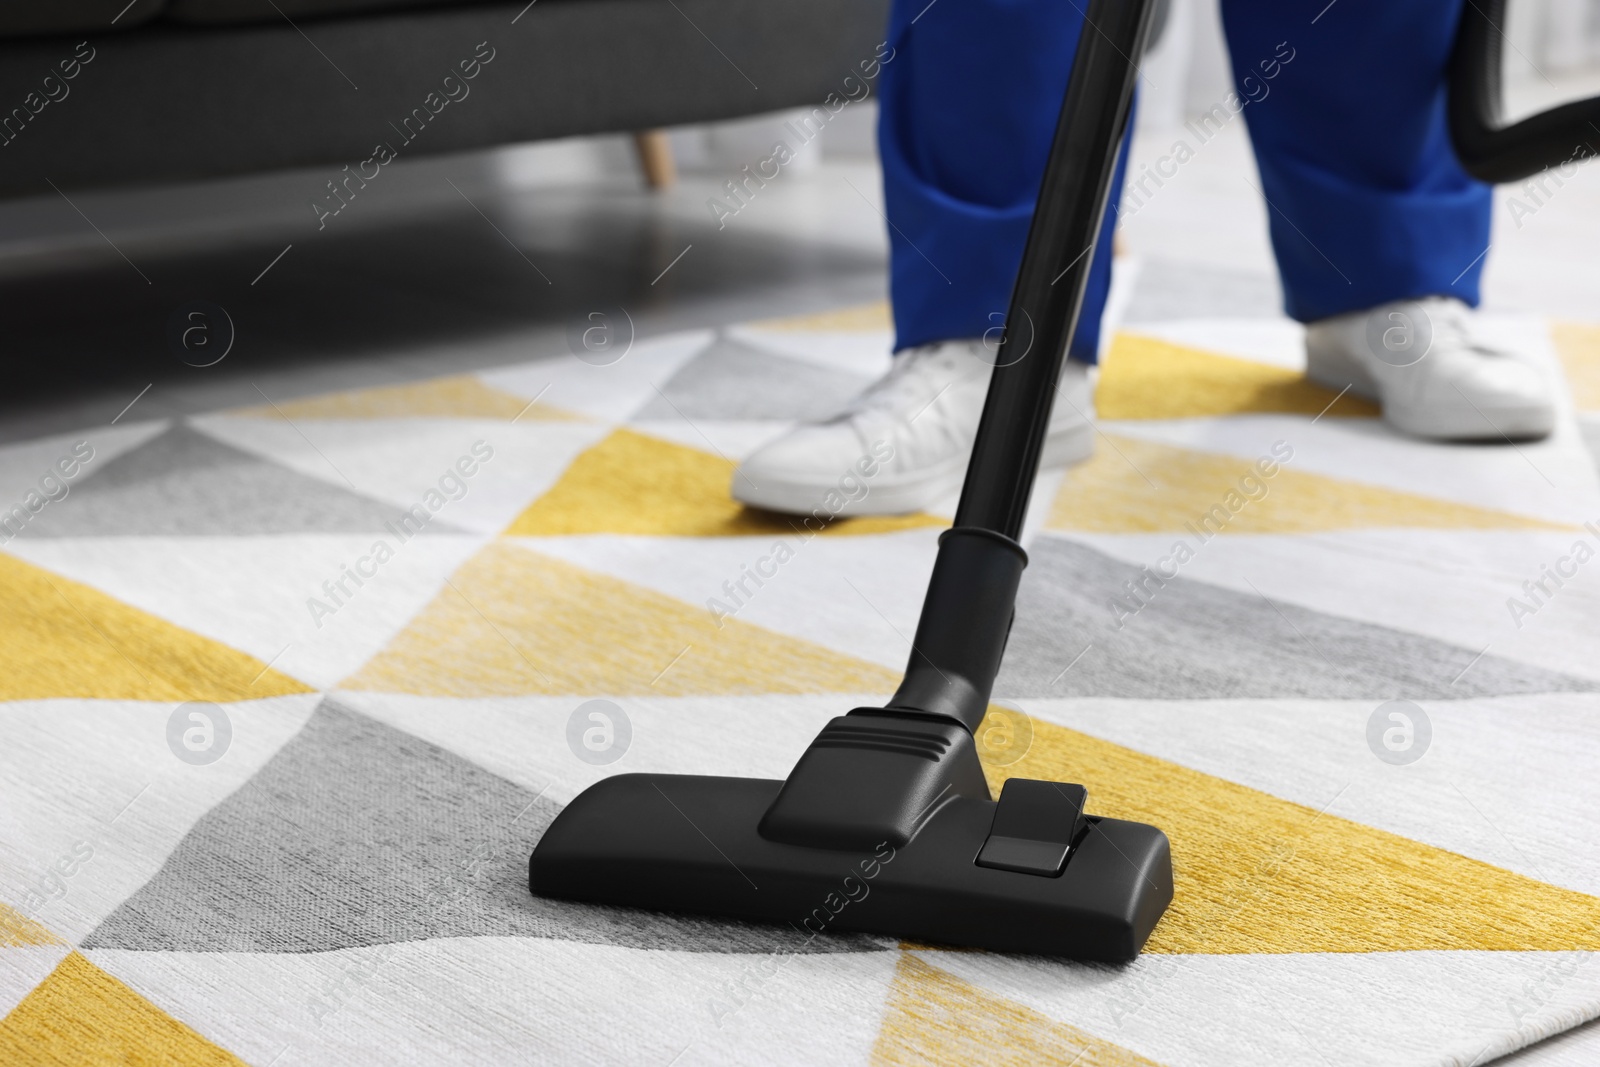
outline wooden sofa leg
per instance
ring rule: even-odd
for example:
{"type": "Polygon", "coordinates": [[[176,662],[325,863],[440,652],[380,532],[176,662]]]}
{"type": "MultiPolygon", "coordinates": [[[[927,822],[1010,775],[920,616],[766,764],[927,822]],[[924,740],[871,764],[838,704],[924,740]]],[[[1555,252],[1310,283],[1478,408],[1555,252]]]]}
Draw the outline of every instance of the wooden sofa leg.
{"type": "Polygon", "coordinates": [[[657,129],[636,131],[633,135],[636,153],[647,184],[653,189],[663,189],[672,186],[676,179],[676,170],[670,144],[664,131],[657,129]]]}

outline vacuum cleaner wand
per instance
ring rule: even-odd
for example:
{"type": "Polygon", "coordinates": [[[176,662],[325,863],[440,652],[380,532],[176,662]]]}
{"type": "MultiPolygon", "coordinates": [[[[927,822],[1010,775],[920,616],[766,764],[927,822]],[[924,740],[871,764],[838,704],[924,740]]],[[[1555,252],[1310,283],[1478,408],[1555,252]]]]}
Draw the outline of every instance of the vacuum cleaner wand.
{"type": "Polygon", "coordinates": [[[579,794],[552,823],[530,858],[530,888],[536,895],[789,924],[801,932],[858,931],[982,948],[1117,962],[1136,956],[1173,897],[1169,841],[1156,827],[1086,814],[1083,786],[1012,778],[994,800],[973,742],[1001,663],[1026,554],[1018,544],[1067,344],[1079,313],[1138,74],[1135,64],[1149,30],[1153,0],[1090,0],[953,529],[942,535],[906,675],[885,708],[858,708],[826,725],[785,781],[650,774],[615,775],[579,794]]]}

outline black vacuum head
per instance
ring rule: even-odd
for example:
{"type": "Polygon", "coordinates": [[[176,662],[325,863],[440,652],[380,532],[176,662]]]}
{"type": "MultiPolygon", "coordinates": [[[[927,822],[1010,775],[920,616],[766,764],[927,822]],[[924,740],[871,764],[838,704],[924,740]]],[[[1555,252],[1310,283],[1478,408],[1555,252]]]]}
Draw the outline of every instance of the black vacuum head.
{"type": "Polygon", "coordinates": [[[937,943],[1113,962],[1136,957],[1173,896],[1168,838],[1153,826],[1083,814],[1086,793],[1081,786],[1016,779],[1007,782],[997,803],[989,798],[970,734],[959,724],[878,709],[861,709],[825,727],[787,781],[648,774],[616,775],[583,792],[552,822],[530,860],[530,888],[537,895],[786,924],[810,934],[838,931],[866,932],[937,943]]]}

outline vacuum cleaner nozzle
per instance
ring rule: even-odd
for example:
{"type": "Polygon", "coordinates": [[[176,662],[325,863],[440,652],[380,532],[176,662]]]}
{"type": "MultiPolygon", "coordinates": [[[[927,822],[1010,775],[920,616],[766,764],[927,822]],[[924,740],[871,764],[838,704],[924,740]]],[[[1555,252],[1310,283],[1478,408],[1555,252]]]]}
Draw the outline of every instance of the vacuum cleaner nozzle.
{"type": "Polygon", "coordinates": [[[1149,26],[1151,0],[1091,0],[1087,20],[1098,32],[1082,34],[1006,322],[1033,324],[1022,356],[997,360],[953,527],[942,535],[905,677],[886,707],[858,709],[826,725],[785,781],[645,774],[615,776],[583,791],[550,825],[530,859],[530,888],[538,895],[792,924],[810,933],[854,931],[999,950],[1121,962],[1137,955],[1173,896],[1170,843],[1154,826],[1086,815],[1083,786],[1011,778],[992,800],[974,742],[1004,653],[1026,554],[1018,544],[1069,336],[1078,315],[1134,90],[1135,65],[1149,26]]]}
{"type": "Polygon", "coordinates": [[[970,733],[959,723],[887,709],[859,709],[825,726],[787,781],[647,774],[618,775],[586,790],[553,821],[530,860],[530,887],[539,895],[789,924],[808,933],[859,931],[940,943],[1113,962],[1136,956],[1174,894],[1169,844],[1163,832],[1147,825],[1086,815],[1084,787],[1020,779],[1007,781],[998,802],[990,799],[970,733]]]}

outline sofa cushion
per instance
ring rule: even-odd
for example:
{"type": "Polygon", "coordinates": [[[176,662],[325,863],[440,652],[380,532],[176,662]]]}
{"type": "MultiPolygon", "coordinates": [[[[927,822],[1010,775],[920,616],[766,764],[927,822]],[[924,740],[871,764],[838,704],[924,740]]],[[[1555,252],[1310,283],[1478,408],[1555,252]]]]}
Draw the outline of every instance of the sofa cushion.
{"type": "Polygon", "coordinates": [[[148,22],[160,14],[165,6],[165,0],[89,0],[0,0],[0,39],[31,36],[99,33],[126,29],[148,22]]]}
{"type": "MultiPolygon", "coordinates": [[[[316,47],[282,19],[248,25],[196,27],[161,21],[132,33],[90,42],[99,52],[63,107],[50,107],[0,149],[0,197],[210,178],[281,168],[314,167],[290,188],[309,241],[323,229],[345,229],[345,217],[324,226],[316,207],[331,182],[361,171],[381,141],[402,159],[529,141],[709,122],[815,103],[859,85],[881,46],[887,0],[538,0],[504,0],[299,23],[316,47]],[[483,67],[471,81],[461,63],[477,58],[483,67]],[[715,27],[718,53],[695,26],[715,27]],[[442,97],[449,107],[426,120],[415,113],[433,111],[442,97]]],[[[0,100],[20,105],[73,49],[74,39],[36,38],[0,43],[0,100]]],[[[257,193],[227,193],[255,205],[257,193]]]]}
{"type": "Polygon", "coordinates": [[[285,16],[291,19],[313,19],[324,17],[388,12],[428,7],[461,6],[486,0],[167,0],[165,17],[170,21],[201,25],[218,25],[283,20],[285,16]]]}

